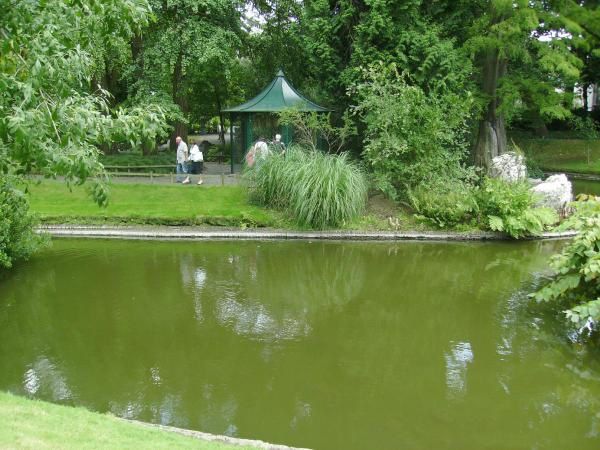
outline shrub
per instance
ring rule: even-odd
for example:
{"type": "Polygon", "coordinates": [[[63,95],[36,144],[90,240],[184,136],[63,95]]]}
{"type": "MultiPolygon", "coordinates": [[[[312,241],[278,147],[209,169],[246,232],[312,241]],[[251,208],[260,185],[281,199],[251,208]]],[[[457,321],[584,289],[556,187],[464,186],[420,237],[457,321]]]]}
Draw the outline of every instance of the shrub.
{"type": "Polygon", "coordinates": [[[562,307],[568,308],[564,312],[568,321],[579,328],[584,335],[590,335],[598,332],[598,324],[600,319],[600,202],[595,199],[575,202],[577,211],[570,225],[580,232],[569,245],[565,247],[562,253],[553,256],[550,264],[555,273],[551,281],[531,296],[539,302],[546,302],[555,301],[562,307]]]}
{"type": "Polygon", "coordinates": [[[365,144],[363,156],[375,179],[375,186],[393,199],[406,198],[407,191],[423,183],[435,182],[439,179],[463,179],[465,175],[461,162],[467,157],[467,141],[468,120],[474,108],[474,101],[469,92],[454,94],[447,92],[426,92],[419,87],[408,83],[408,75],[399,73],[394,65],[377,64],[364,71],[364,81],[356,85],[352,90],[359,102],[353,109],[365,126],[365,144]]]}
{"type": "Polygon", "coordinates": [[[230,144],[221,145],[214,145],[210,144],[205,148],[203,156],[205,162],[216,162],[229,163],[231,159],[231,148],[230,144]]]}
{"type": "Polygon", "coordinates": [[[290,126],[294,131],[294,141],[301,146],[315,151],[325,147],[332,153],[340,153],[349,139],[357,133],[356,126],[351,120],[348,112],[345,112],[341,118],[341,126],[337,127],[332,125],[331,113],[302,112],[292,108],[279,112],[279,125],[290,126]]]}
{"type": "Polygon", "coordinates": [[[538,234],[559,219],[556,213],[553,209],[534,207],[535,200],[528,183],[509,183],[499,179],[485,178],[481,185],[477,186],[469,180],[460,180],[452,179],[424,184],[408,191],[408,199],[418,218],[441,228],[453,227],[478,223],[481,229],[504,232],[514,238],[538,234]]]}
{"type": "Polygon", "coordinates": [[[408,198],[411,205],[417,213],[416,217],[441,228],[455,227],[461,225],[470,223],[477,215],[478,208],[475,196],[476,189],[472,184],[465,181],[457,180],[451,180],[445,183],[441,182],[431,183],[427,185],[420,185],[413,189],[408,189],[408,198]]]}
{"type": "Polygon", "coordinates": [[[285,154],[273,154],[247,172],[246,176],[250,183],[250,191],[253,199],[264,205],[288,211],[300,225],[319,229],[343,225],[359,215],[365,206],[368,186],[365,175],[359,167],[348,159],[347,154],[333,155],[315,151],[308,151],[296,146],[291,146],[285,154]]]}
{"type": "Polygon", "coordinates": [[[477,193],[477,200],[479,211],[479,222],[482,227],[495,231],[505,232],[516,239],[531,234],[540,234],[548,225],[558,222],[558,217],[555,211],[549,208],[534,207],[535,200],[527,182],[509,183],[500,179],[486,178],[477,193]]]}
{"type": "Polygon", "coordinates": [[[16,260],[28,258],[39,246],[42,242],[42,238],[34,232],[35,220],[29,213],[29,206],[28,201],[23,192],[17,189],[5,178],[0,180],[0,268],[10,268],[16,260]]]}

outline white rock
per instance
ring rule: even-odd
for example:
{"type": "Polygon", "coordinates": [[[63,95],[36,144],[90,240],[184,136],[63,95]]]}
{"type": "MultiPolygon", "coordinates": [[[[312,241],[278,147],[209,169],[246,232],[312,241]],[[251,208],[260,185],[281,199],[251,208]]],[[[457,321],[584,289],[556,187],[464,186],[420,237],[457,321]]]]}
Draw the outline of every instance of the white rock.
{"type": "Polygon", "coordinates": [[[502,179],[509,182],[516,182],[527,178],[527,170],[525,165],[523,156],[512,152],[508,152],[493,158],[490,170],[490,176],[502,179]]]}
{"type": "Polygon", "coordinates": [[[567,178],[565,174],[557,174],[549,177],[541,183],[531,188],[534,193],[538,194],[538,201],[536,206],[545,206],[555,209],[561,216],[565,216],[569,211],[569,204],[573,199],[571,182],[567,178]]]}

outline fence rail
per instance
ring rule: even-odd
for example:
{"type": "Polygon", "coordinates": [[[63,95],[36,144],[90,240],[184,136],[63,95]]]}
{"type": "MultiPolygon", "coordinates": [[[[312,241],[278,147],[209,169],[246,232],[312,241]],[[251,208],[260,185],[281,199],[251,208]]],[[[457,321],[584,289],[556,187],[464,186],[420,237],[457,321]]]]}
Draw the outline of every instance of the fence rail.
{"type": "MultiPolygon", "coordinates": [[[[115,177],[149,178],[151,183],[156,179],[161,179],[170,178],[171,183],[175,183],[176,169],[176,164],[170,164],[166,165],[105,165],[104,167],[108,176],[115,177]]],[[[229,166],[225,167],[213,167],[210,175],[206,172],[207,168],[205,161],[204,170],[202,174],[192,174],[199,175],[220,176],[220,184],[225,186],[225,176],[229,171],[229,166]]],[[[216,163],[208,163],[213,165],[216,163]]],[[[212,184],[217,184],[213,182],[212,184]]]]}
{"type": "Polygon", "coordinates": [[[163,169],[168,168],[175,169],[176,165],[171,164],[169,165],[105,165],[104,167],[107,171],[123,169],[129,170],[136,169],[163,169]]]}
{"type": "Polygon", "coordinates": [[[155,177],[170,177],[171,183],[174,183],[174,174],[176,165],[172,164],[167,165],[105,165],[104,167],[109,176],[143,177],[149,177],[152,182],[155,177]],[[157,169],[163,169],[161,172],[156,172],[157,169]],[[170,169],[169,171],[165,171],[164,169],[170,169]]]}

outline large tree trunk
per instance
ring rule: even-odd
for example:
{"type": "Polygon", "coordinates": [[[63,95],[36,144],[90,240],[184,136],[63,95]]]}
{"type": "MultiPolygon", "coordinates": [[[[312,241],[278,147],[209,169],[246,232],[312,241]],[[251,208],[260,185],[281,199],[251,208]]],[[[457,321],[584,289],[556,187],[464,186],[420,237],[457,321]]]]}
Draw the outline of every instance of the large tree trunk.
{"type": "Polygon", "coordinates": [[[540,113],[536,110],[534,113],[532,123],[535,135],[539,137],[547,137],[549,133],[548,129],[540,113]]]}
{"type": "MultiPolygon", "coordinates": [[[[173,98],[174,102],[178,105],[185,116],[189,111],[187,96],[184,91],[183,69],[182,65],[183,55],[181,49],[180,51],[175,66],[172,79],[173,98]]],[[[187,142],[188,130],[188,126],[187,122],[176,121],[173,125],[174,129],[171,135],[170,147],[173,152],[176,148],[175,137],[180,136],[185,141],[187,142]]]]}
{"type": "Polygon", "coordinates": [[[224,116],[221,110],[222,106],[220,97],[219,93],[217,89],[215,89],[215,92],[216,102],[219,113],[220,128],[219,133],[219,139],[222,145],[225,145],[225,125],[224,116]]]}
{"type": "Polygon", "coordinates": [[[144,43],[143,38],[141,34],[137,34],[132,37],[130,44],[131,52],[134,65],[134,79],[138,80],[142,78],[144,74],[144,43]]]}
{"type": "MultiPolygon", "coordinates": [[[[133,74],[135,80],[139,80],[143,78],[144,74],[144,45],[143,36],[140,34],[135,34],[131,39],[130,46],[134,68],[133,74]]],[[[150,141],[143,140],[142,145],[142,155],[149,155],[155,152],[157,148],[157,144],[154,140],[150,141]]]]}
{"type": "Polygon", "coordinates": [[[497,96],[497,90],[500,79],[506,72],[507,63],[505,59],[500,57],[497,51],[491,49],[482,57],[483,71],[482,90],[490,100],[486,109],[484,117],[480,120],[477,138],[473,150],[473,159],[476,166],[487,170],[491,166],[491,159],[505,152],[507,147],[507,140],[504,119],[498,113],[499,100],[497,96]]]}

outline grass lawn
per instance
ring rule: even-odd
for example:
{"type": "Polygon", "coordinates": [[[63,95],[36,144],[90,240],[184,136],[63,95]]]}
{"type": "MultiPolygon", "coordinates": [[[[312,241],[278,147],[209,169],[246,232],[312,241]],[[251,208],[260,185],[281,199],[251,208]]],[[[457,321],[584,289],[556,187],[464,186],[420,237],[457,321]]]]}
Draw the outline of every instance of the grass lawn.
{"type": "Polygon", "coordinates": [[[278,213],[250,204],[245,189],[240,186],[225,186],[203,187],[176,185],[112,184],[110,190],[110,205],[106,208],[100,208],[91,199],[85,187],[74,187],[71,192],[62,181],[44,180],[40,185],[32,183],[29,188],[29,197],[32,211],[38,214],[44,223],[124,223],[170,225],[199,225],[203,224],[227,226],[286,226],[285,222],[278,213]]]}
{"type": "MultiPolygon", "coordinates": [[[[298,228],[285,214],[250,204],[245,188],[241,186],[217,186],[203,187],[175,185],[125,184],[112,184],[110,189],[110,205],[106,208],[100,208],[91,199],[84,187],[74,187],[71,192],[63,182],[51,180],[45,180],[38,184],[32,183],[29,187],[29,198],[32,211],[38,214],[43,223],[167,225],[207,225],[237,227],[251,227],[298,228]]],[[[345,226],[344,229],[373,230],[424,230],[430,228],[415,220],[411,214],[378,194],[370,199],[364,215],[345,226]],[[395,218],[395,224],[390,224],[389,217],[395,218]]]]}
{"type": "Polygon", "coordinates": [[[254,447],[236,446],[210,442],[122,421],[112,416],[90,412],[86,409],[63,406],[23,398],[0,392],[0,448],[49,449],[103,449],[108,448],[173,449],[230,450],[251,449],[254,447]]]}
{"type": "Polygon", "coordinates": [[[541,169],[551,171],[575,172],[582,173],[600,174],[600,140],[595,140],[589,141],[578,139],[529,139],[516,141],[528,157],[533,159],[541,169]]]}

